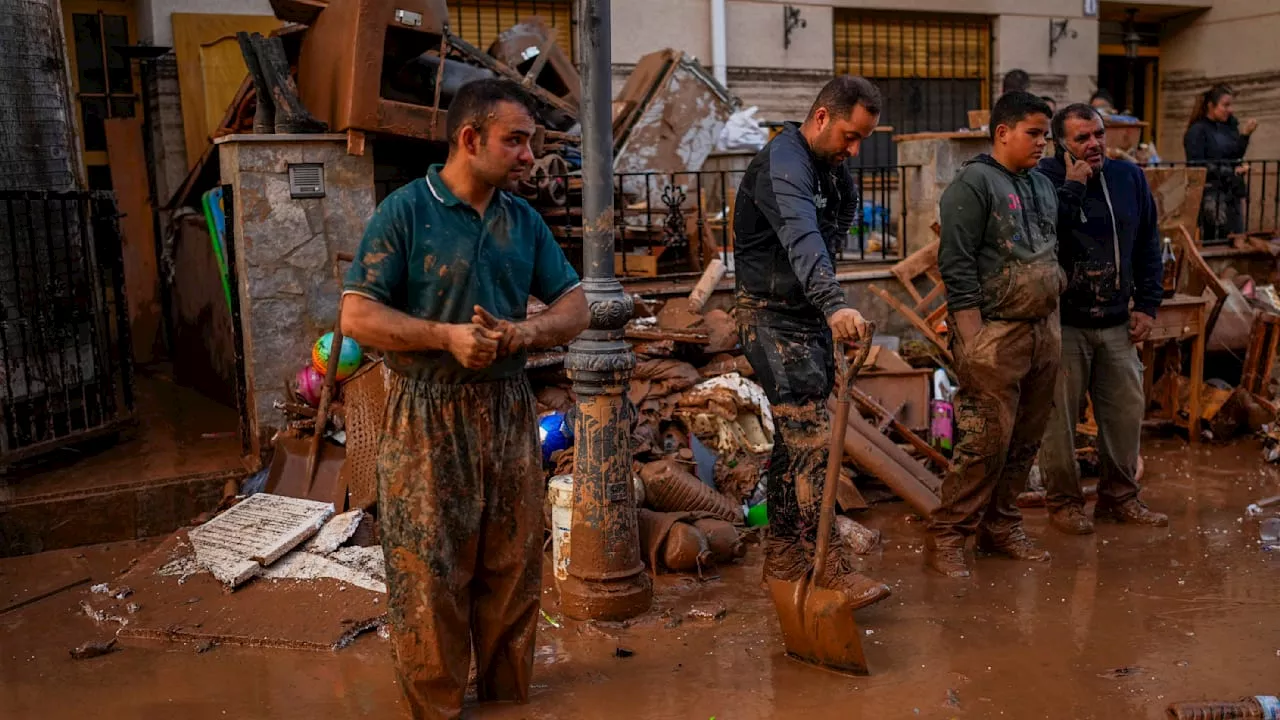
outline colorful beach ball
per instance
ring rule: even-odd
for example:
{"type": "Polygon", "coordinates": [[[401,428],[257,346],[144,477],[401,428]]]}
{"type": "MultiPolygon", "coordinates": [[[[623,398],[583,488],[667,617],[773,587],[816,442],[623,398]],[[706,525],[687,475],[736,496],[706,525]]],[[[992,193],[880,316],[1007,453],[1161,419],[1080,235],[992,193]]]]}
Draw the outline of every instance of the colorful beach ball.
{"type": "Polygon", "coordinates": [[[299,370],[295,379],[295,389],[298,397],[306,403],[314,407],[319,404],[324,379],[323,375],[315,369],[314,365],[308,364],[299,370]]]}
{"type": "MultiPolygon", "coordinates": [[[[351,376],[360,366],[362,359],[362,351],[357,342],[348,337],[343,337],[338,364],[336,380],[342,381],[351,376]]],[[[333,333],[329,332],[322,336],[313,346],[312,363],[314,367],[322,376],[326,373],[329,358],[330,348],[333,342],[333,333]]]]}

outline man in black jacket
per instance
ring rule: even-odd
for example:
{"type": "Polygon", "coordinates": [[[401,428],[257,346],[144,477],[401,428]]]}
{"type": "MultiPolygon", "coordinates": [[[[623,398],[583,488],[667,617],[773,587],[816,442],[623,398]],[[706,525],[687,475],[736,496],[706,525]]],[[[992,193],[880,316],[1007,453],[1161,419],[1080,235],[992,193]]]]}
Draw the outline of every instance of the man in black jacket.
{"type": "Polygon", "coordinates": [[[1069,279],[1061,304],[1062,339],[1061,376],[1039,457],[1053,527],[1069,534],[1093,533],[1093,524],[1086,514],[1074,448],[1075,427],[1087,392],[1092,400],[1097,427],[1101,473],[1095,517],[1151,526],[1167,526],[1167,516],[1150,511],[1140,500],[1136,474],[1144,403],[1142,369],[1135,344],[1149,336],[1163,293],[1157,209],[1142,170],[1133,164],[1106,159],[1105,126],[1097,112],[1085,104],[1065,107],[1054,119],[1053,132],[1058,148],[1056,157],[1044,159],[1037,169],[1057,186],[1059,260],[1069,279]],[[1077,180],[1082,163],[1090,167],[1082,182],[1077,180]]]}
{"type": "MultiPolygon", "coordinates": [[[[776,429],[768,489],[769,540],[766,545],[765,574],[773,579],[796,580],[812,567],[831,427],[825,403],[834,386],[834,340],[843,345],[865,335],[864,318],[850,306],[835,276],[834,253],[843,247],[860,202],[850,171],[842,163],[858,153],[861,142],[873,132],[879,118],[880,92],[866,79],[846,76],[833,79],[821,91],[802,125],[789,124],[749,164],[738,191],[734,215],[737,313],[741,344],[772,406],[776,429]]],[[[889,588],[856,572],[841,543],[833,542],[834,552],[819,583],[848,591],[859,608],[889,596],[889,588]]]]}

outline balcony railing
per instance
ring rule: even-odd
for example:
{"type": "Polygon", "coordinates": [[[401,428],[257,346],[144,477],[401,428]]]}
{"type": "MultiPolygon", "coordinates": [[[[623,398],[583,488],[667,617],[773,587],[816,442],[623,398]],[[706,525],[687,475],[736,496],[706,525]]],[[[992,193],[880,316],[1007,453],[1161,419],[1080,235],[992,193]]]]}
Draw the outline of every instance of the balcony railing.
{"type": "MultiPolygon", "coordinates": [[[[718,170],[710,171],[666,173],[616,173],[614,217],[618,274],[623,276],[666,277],[698,273],[712,258],[719,257],[732,268],[733,238],[732,217],[737,189],[746,170],[718,170]]],[[[893,261],[910,252],[903,195],[904,173],[914,169],[909,166],[851,168],[861,195],[861,206],[845,240],[837,250],[836,262],[893,261]]],[[[580,267],[582,255],[581,178],[573,174],[544,177],[536,204],[574,266],[580,267]]]]}
{"type": "Polygon", "coordinates": [[[1158,163],[1153,167],[1206,167],[1208,172],[1197,223],[1203,245],[1223,245],[1231,242],[1231,235],[1258,232],[1275,232],[1280,229],[1280,160],[1250,160],[1242,163],[1221,163],[1213,164],[1180,162],[1158,163]]]}

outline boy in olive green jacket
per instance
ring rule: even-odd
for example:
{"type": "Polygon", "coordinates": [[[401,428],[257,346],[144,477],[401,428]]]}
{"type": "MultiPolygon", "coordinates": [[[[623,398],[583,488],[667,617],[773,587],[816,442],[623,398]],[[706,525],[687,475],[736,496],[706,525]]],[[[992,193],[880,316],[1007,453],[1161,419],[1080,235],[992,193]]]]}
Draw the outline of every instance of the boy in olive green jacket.
{"type": "Polygon", "coordinates": [[[1021,91],[1001,96],[990,117],[993,151],[965,164],[940,201],[941,227],[939,262],[950,313],[951,345],[960,386],[955,401],[956,440],[954,469],[944,478],[939,506],[932,515],[926,549],[926,565],[948,577],[968,577],[965,541],[977,533],[979,548],[1021,560],[1046,561],[1050,556],[1031,542],[1024,530],[1015,498],[1023,491],[1051,409],[1059,367],[1060,329],[1057,315],[1058,298],[1066,283],[1056,257],[1057,196],[1050,181],[1032,171],[1045,152],[1051,111],[1040,98],[1021,91]]]}

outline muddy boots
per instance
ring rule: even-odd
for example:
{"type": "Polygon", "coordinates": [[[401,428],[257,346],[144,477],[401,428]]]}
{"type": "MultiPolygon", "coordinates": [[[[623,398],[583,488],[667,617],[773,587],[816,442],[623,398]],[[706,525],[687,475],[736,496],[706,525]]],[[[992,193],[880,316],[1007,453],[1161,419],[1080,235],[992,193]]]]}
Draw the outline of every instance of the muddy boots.
{"type": "Polygon", "coordinates": [[[259,34],[238,33],[237,38],[254,85],[257,103],[254,121],[254,133],[293,134],[326,132],[328,125],[314,117],[301,103],[282,42],[278,37],[265,38],[259,34]]]}
{"type": "Polygon", "coordinates": [[[968,578],[970,574],[965,552],[965,543],[962,537],[957,538],[947,537],[940,540],[935,536],[931,534],[926,537],[925,562],[927,567],[946,577],[956,579],[968,578]]]}
{"type": "Polygon", "coordinates": [[[1095,508],[1095,518],[1123,523],[1156,527],[1168,527],[1168,516],[1151,510],[1140,500],[1135,497],[1117,505],[1108,504],[1100,499],[1095,508]]]}
{"type": "Polygon", "coordinates": [[[255,91],[255,111],[253,123],[253,134],[274,134],[274,105],[271,99],[271,94],[266,84],[258,58],[248,32],[237,32],[236,36],[255,91]]]}
{"type": "Polygon", "coordinates": [[[1026,534],[1020,523],[1011,529],[1000,534],[996,534],[984,529],[979,529],[978,540],[978,549],[985,553],[1003,555],[1015,560],[1033,562],[1046,562],[1050,560],[1050,553],[1036,545],[1026,534]]]}
{"type": "Polygon", "coordinates": [[[1050,524],[1059,531],[1071,535],[1085,535],[1094,533],[1094,525],[1082,506],[1071,503],[1050,511],[1050,524]]]}

